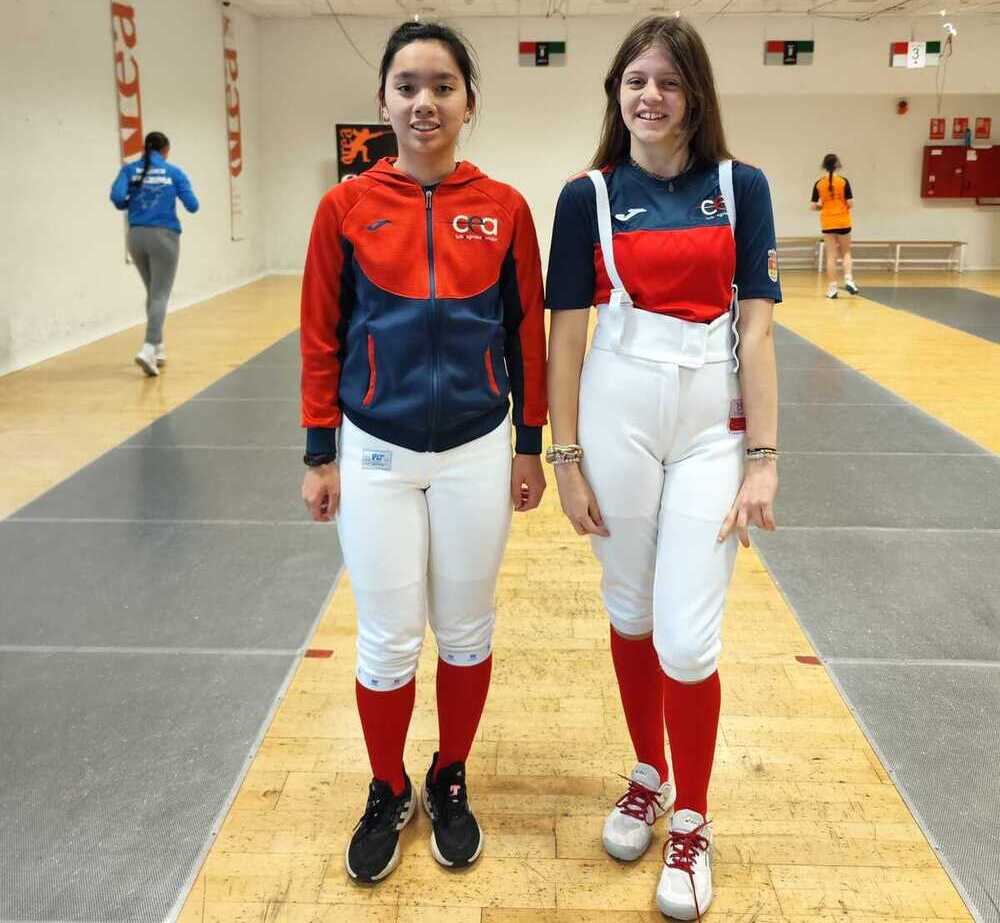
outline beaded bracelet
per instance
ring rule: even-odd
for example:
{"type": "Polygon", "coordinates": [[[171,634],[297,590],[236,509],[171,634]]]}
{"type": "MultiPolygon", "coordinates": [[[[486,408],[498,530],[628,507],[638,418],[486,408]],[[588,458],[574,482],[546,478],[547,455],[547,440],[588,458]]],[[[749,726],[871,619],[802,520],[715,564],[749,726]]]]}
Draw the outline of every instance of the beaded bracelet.
{"type": "Polygon", "coordinates": [[[553,444],[546,451],[545,458],[548,463],[555,465],[578,463],[582,460],[584,452],[581,446],[574,444],[563,445],[553,444]]]}
{"type": "Polygon", "coordinates": [[[776,460],[779,454],[778,449],[771,447],[756,447],[754,448],[748,448],[745,453],[746,458],[752,460],[762,459],[769,460],[776,460]]]}

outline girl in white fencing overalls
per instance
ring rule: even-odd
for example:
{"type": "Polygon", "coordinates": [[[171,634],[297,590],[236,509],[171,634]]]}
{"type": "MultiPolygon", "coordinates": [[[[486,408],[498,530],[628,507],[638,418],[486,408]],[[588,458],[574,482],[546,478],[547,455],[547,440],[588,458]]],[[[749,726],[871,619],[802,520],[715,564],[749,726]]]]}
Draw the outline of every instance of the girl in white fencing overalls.
{"type": "Polygon", "coordinates": [[[654,822],[674,807],[656,900],[663,913],[682,919],[699,918],[712,900],[711,858],[712,828],[706,808],[720,709],[719,658],[724,600],[735,562],[737,537],[747,546],[749,525],[772,529],[776,488],[777,385],[771,328],[773,304],[780,299],[772,212],[767,181],[758,169],[733,161],[725,144],[709,59],[697,32],[683,19],[653,17],[637,25],[620,46],[605,81],[607,101],[603,135],[590,173],[567,183],[558,200],[550,255],[547,298],[551,316],[549,386],[553,441],[547,457],[554,463],[563,510],[579,534],[589,534],[603,567],[602,594],[611,620],[611,648],[626,718],[638,761],[628,787],[604,823],[603,842],[612,857],[636,860],[650,845],[654,822]],[[585,363],[589,310],[598,305],[598,324],[585,363]],[[670,781],[664,748],[664,720],[669,738],[676,785],[670,781]]]}

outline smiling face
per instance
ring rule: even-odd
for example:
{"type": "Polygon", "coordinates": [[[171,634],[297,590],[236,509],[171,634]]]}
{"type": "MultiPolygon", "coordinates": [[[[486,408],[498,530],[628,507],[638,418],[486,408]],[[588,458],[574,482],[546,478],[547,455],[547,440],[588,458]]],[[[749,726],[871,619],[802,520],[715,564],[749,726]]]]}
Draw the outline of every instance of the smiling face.
{"type": "Polygon", "coordinates": [[[634,141],[642,145],[675,145],[684,140],[685,131],[683,127],[687,107],[682,78],[672,58],[661,46],[651,46],[628,63],[622,76],[619,93],[619,102],[622,118],[634,141]]]}
{"type": "Polygon", "coordinates": [[[464,78],[450,50],[440,41],[420,40],[411,42],[398,50],[393,59],[386,78],[383,105],[398,141],[401,159],[412,157],[433,159],[454,157],[454,151],[462,125],[471,114],[471,105],[464,78]]]}

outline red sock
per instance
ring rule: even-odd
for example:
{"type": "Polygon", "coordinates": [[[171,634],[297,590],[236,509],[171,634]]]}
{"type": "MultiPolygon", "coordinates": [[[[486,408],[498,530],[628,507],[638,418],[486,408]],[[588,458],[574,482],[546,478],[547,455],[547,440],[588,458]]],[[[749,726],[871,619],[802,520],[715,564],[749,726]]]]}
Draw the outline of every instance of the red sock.
{"type": "Polygon", "coordinates": [[[706,817],[708,789],[714,758],[721,703],[721,690],[718,672],[697,684],[684,684],[664,675],[664,712],[671,750],[677,793],[675,810],[692,809],[706,817]]]}
{"type": "Polygon", "coordinates": [[[470,666],[457,666],[438,659],[436,687],[439,728],[439,753],[437,769],[459,762],[466,761],[482,715],[490,683],[492,664],[492,655],[478,664],[470,666]]]}
{"type": "Polygon", "coordinates": [[[372,691],[356,681],[356,693],[358,708],[372,771],[374,777],[390,784],[395,795],[400,795],[405,787],[405,773],[403,761],[404,748],[415,699],[415,678],[404,686],[390,691],[372,691]]]}
{"type": "Polygon", "coordinates": [[[654,766],[660,776],[661,784],[667,780],[669,772],[665,756],[663,714],[663,675],[651,637],[640,639],[627,639],[611,628],[611,651],[627,723],[638,761],[654,766]]]}

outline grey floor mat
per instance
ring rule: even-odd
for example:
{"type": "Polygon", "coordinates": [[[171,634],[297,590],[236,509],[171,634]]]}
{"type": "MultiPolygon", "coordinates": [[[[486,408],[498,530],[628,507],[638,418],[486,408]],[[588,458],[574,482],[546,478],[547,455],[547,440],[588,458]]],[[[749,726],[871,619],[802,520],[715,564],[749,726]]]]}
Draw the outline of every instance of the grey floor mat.
{"type": "Polygon", "coordinates": [[[1000,745],[1000,664],[984,667],[936,665],[869,665],[833,662],[831,668],[883,760],[964,895],[982,923],[996,923],[1000,918],[1000,776],[997,770],[1000,745]]]}
{"type": "Polygon", "coordinates": [[[226,377],[222,399],[189,401],[0,523],[0,888],[0,922],[160,923],[178,909],[264,731],[273,709],[323,610],[342,563],[335,527],[308,522],[299,495],[303,438],[297,426],[297,357],[293,334],[226,377]]]}
{"type": "MultiPolygon", "coordinates": [[[[829,666],[914,813],[978,920],[1000,922],[999,828],[1000,690],[1000,459],[832,358],[825,359],[807,342],[778,327],[776,337],[782,407],[781,491],[778,500],[779,532],[756,534],[757,547],[820,656],[829,666]]],[[[948,288],[960,313],[967,295],[948,288]]]]}
{"type": "Polygon", "coordinates": [[[252,751],[280,687],[297,659],[293,653],[277,656],[172,654],[24,653],[0,652],[0,780],[0,921],[114,921],[118,923],[161,923],[177,901],[252,751]]]}
{"type": "Polygon", "coordinates": [[[0,556],[5,574],[17,573],[18,580],[5,581],[0,600],[0,646],[29,646],[296,651],[313,624],[317,603],[327,594],[339,553],[335,529],[323,524],[200,524],[121,522],[25,522],[0,520],[0,556]]]}
{"type": "Polygon", "coordinates": [[[994,342],[1000,342],[1000,298],[967,289],[910,287],[866,287],[862,291],[863,297],[894,308],[905,310],[994,342]]]}

